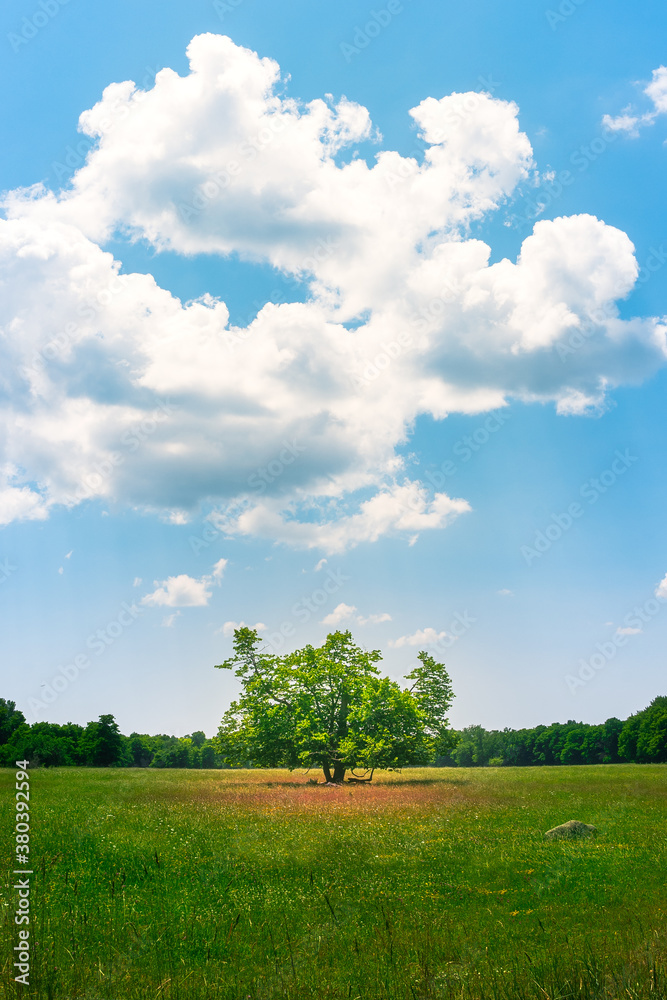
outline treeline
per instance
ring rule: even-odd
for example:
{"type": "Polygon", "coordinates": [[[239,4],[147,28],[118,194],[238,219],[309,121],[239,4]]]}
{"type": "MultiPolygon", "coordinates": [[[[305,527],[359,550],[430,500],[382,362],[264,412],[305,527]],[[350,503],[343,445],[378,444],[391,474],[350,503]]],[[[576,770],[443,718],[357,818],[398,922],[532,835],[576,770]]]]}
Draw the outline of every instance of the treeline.
{"type": "MultiPolygon", "coordinates": [[[[612,717],[599,726],[572,721],[527,729],[486,730],[479,725],[452,732],[452,749],[449,756],[437,758],[433,763],[440,766],[545,766],[630,762],[667,763],[667,697],[658,697],[646,708],[623,721],[612,717]]],[[[113,715],[105,715],[85,726],[39,722],[29,725],[13,702],[0,699],[0,766],[12,766],[16,760],[29,760],[32,766],[141,767],[174,768],[226,768],[215,738],[209,740],[201,730],[180,738],[162,734],[154,736],[134,732],[127,737],[120,732],[113,715]]]]}
{"type": "Polygon", "coordinates": [[[200,731],[181,738],[162,734],[154,736],[134,732],[128,736],[121,734],[113,715],[102,715],[97,722],[90,722],[85,727],[71,723],[60,725],[41,721],[29,726],[13,702],[0,699],[0,766],[12,766],[16,760],[28,759],[32,766],[137,767],[185,768],[215,768],[224,766],[213,741],[200,731]]]}
{"type": "Polygon", "coordinates": [[[488,731],[479,726],[470,726],[455,734],[455,744],[449,758],[440,758],[437,764],[459,766],[529,766],[589,764],[626,762],[649,763],[667,763],[667,697],[658,697],[645,709],[623,721],[612,717],[599,726],[571,721],[527,729],[514,730],[510,729],[488,731]]]}

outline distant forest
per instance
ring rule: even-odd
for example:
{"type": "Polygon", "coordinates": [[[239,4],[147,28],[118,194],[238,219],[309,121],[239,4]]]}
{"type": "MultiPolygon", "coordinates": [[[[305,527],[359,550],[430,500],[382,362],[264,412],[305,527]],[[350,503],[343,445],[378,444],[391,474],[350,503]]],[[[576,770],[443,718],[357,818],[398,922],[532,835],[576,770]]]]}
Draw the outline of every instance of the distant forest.
{"type": "MultiPolygon", "coordinates": [[[[470,726],[460,731],[452,731],[452,748],[448,756],[435,758],[431,763],[436,766],[529,766],[574,765],[627,762],[650,763],[667,763],[667,697],[657,697],[648,707],[623,721],[612,717],[599,726],[571,721],[526,729],[486,730],[480,726],[470,726]]],[[[13,701],[0,700],[0,766],[13,766],[15,761],[27,759],[34,766],[137,767],[173,768],[225,768],[229,766],[219,751],[216,738],[209,739],[200,731],[181,738],[162,734],[153,736],[133,732],[127,737],[120,732],[113,715],[101,715],[99,720],[85,725],[39,722],[29,725],[13,701]]]]}

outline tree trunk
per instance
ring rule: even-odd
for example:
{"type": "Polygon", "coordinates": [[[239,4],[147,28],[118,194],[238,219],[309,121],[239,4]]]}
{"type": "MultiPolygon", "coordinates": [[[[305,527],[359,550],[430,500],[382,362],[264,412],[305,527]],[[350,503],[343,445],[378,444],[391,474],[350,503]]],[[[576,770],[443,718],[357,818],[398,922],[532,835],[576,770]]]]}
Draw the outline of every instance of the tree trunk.
{"type": "Polygon", "coordinates": [[[332,771],[330,765],[323,765],[323,769],[325,781],[328,784],[343,784],[346,771],[346,767],[339,763],[335,763],[332,771]]]}
{"type": "Polygon", "coordinates": [[[345,766],[339,763],[334,764],[333,782],[337,784],[343,783],[346,770],[345,766]]]}
{"type": "MultiPolygon", "coordinates": [[[[336,744],[337,751],[340,743],[348,734],[348,719],[350,704],[350,695],[344,688],[341,692],[341,698],[337,721],[336,744]]],[[[339,760],[334,763],[333,780],[334,784],[343,784],[345,775],[346,768],[339,760]]]]}

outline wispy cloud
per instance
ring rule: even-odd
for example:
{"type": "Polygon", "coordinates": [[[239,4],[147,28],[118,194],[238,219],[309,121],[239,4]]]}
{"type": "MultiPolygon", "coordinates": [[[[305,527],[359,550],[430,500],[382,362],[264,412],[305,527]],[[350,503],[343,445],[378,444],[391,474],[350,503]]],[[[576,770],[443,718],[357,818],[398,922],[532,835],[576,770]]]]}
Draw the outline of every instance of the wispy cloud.
{"type": "Polygon", "coordinates": [[[453,642],[456,637],[450,635],[444,630],[439,632],[435,629],[431,627],[418,630],[412,634],[402,636],[394,640],[390,640],[388,645],[393,648],[401,648],[407,646],[427,646],[436,644],[447,638],[453,642]]]}
{"type": "MultiPolygon", "coordinates": [[[[221,628],[216,630],[216,634],[222,634],[227,637],[232,636],[236,630],[246,626],[246,622],[242,621],[238,622],[231,620],[225,622],[221,628]]],[[[258,632],[267,631],[267,626],[262,622],[257,622],[252,626],[248,626],[258,632]]]]}
{"type": "Polygon", "coordinates": [[[176,619],[181,616],[181,611],[177,611],[163,618],[161,624],[162,627],[170,628],[174,626],[176,619]]]}
{"type": "Polygon", "coordinates": [[[378,624],[390,621],[392,621],[392,616],[387,612],[367,616],[369,617],[365,617],[359,616],[357,620],[360,625],[373,624],[378,624]]]}
{"type": "Polygon", "coordinates": [[[393,620],[391,615],[387,613],[381,613],[367,616],[359,615],[356,606],[348,605],[344,603],[340,603],[333,611],[322,619],[321,624],[332,626],[336,626],[344,622],[350,622],[354,620],[358,625],[377,624],[393,620]]]}
{"type": "Polygon", "coordinates": [[[643,128],[653,125],[660,115],[667,113],[667,66],[661,66],[653,70],[651,82],[644,88],[643,92],[649,99],[652,105],[650,110],[643,112],[636,112],[631,104],[623,110],[617,117],[606,114],[603,117],[603,125],[612,131],[621,132],[632,138],[637,138],[643,128]]]}

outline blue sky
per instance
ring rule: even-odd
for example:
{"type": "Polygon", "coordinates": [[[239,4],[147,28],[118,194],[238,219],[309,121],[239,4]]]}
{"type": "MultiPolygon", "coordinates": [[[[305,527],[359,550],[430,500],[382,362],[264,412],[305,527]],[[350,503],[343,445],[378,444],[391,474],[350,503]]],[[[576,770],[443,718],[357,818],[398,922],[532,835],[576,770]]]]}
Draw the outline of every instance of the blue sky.
{"type": "Polygon", "coordinates": [[[664,509],[667,212],[663,195],[667,132],[666,12],[659,3],[489,3],[291,4],[286,8],[258,0],[100,5],[46,0],[5,5],[2,12],[3,77],[0,247],[3,455],[0,464],[0,602],[3,618],[3,696],[14,699],[30,720],[85,721],[111,711],[125,732],[213,732],[235,689],[233,678],[211,668],[230,654],[232,622],[261,623],[266,642],[280,652],[322,639],[334,627],[351,628],[360,644],[382,650],[388,672],[400,678],[424,647],[445,659],[455,684],[454,724],[500,727],[628,715],[663,693],[667,557],[664,509]]]}

